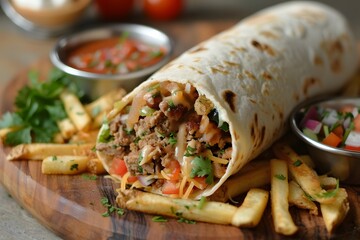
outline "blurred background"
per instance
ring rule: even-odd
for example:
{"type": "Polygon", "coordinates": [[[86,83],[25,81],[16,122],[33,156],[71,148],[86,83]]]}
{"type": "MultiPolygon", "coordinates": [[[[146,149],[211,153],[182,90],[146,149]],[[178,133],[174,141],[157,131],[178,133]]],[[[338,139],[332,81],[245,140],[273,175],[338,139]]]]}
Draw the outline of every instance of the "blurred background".
{"type": "MultiPolygon", "coordinates": [[[[7,84],[11,84],[11,80],[15,74],[35,61],[47,56],[57,39],[64,35],[104,23],[131,22],[153,26],[163,29],[181,26],[189,27],[193,24],[206,27],[205,23],[224,24],[220,26],[228,26],[261,9],[285,1],[273,0],[253,0],[249,1],[243,0],[190,0],[0,0],[2,7],[0,13],[0,97],[2,94],[2,90],[7,84]]],[[[40,224],[14,201],[0,184],[0,239],[56,239],[55,235],[40,224]]],[[[337,9],[346,16],[355,34],[356,38],[360,39],[360,18],[359,13],[360,1],[356,0],[341,1],[337,0],[321,0],[325,3],[337,9]]],[[[182,43],[181,48],[174,49],[176,55],[194,43],[190,40],[188,45],[182,43]]],[[[188,32],[189,37],[197,32],[188,32]]]]}

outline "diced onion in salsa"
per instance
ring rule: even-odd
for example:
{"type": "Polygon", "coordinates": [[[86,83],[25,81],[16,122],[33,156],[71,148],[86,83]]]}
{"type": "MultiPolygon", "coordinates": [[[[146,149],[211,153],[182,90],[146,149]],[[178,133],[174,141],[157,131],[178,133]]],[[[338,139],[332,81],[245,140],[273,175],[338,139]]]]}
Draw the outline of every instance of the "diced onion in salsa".
{"type": "Polygon", "coordinates": [[[307,109],[300,124],[301,129],[304,134],[311,139],[333,147],[342,148],[353,151],[360,151],[360,123],[359,106],[351,105],[348,104],[340,108],[318,106],[307,109]]]}

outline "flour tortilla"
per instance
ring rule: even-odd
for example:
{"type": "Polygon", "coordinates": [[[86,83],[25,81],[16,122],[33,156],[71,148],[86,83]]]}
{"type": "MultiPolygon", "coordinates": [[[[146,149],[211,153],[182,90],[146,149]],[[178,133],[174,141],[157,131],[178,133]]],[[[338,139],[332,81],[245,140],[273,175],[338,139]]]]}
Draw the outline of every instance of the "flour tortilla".
{"type": "MultiPolygon", "coordinates": [[[[285,132],[287,119],[292,109],[298,104],[304,100],[314,96],[339,90],[355,72],[358,63],[355,41],[343,16],[335,10],[323,4],[312,2],[291,2],[278,5],[264,10],[243,20],[231,28],[194,47],[187,51],[160,70],[126,96],[124,101],[130,103],[133,97],[140,91],[158,82],[171,81],[185,84],[190,83],[202,94],[212,101],[219,113],[220,119],[229,124],[232,141],[233,153],[225,174],[219,181],[206,189],[201,194],[192,197],[209,196],[215,192],[228,177],[237,172],[247,163],[267,148],[285,132]]],[[[98,155],[108,171],[112,161],[99,151],[98,155]]],[[[112,115],[116,114],[117,109],[113,109],[112,115]]]]}

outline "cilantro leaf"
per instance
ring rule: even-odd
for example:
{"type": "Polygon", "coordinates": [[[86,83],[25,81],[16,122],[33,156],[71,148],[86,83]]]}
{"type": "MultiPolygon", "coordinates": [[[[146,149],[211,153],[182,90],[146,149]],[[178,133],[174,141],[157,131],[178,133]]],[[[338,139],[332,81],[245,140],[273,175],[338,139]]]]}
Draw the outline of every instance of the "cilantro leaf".
{"type": "Polygon", "coordinates": [[[191,178],[198,177],[205,177],[206,175],[206,180],[204,181],[208,184],[212,184],[214,176],[212,167],[211,160],[205,157],[205,158],[201,156],[196,156],[192,161],[192,169],[190,175],[191,178]]]}

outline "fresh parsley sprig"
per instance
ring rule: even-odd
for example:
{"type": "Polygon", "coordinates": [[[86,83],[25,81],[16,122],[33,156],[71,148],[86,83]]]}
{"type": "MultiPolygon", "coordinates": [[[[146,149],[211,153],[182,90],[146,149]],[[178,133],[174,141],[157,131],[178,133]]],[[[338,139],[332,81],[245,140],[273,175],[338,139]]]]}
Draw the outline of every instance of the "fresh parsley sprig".
{"type": "Polygon", "coordinates": [[[63,105],[59,97],[60,94],[65,88],[73,92],[79,97],[83,97],[83,92],[79,91],[70,76],[54,68],[50,73],[47,81],[40,81],[39,78],[38,73],[34,71],[29,72],[29,77],[30,83],[22,88],[18,93],[15,99],[15,111],[5,113],[0,120],[0,128],[14,128],[15,130],[10,132],[6,135],[5,142],[6,145],[14,146],[22,143],[41,142],[47,143],[52,141],[55,133],[59,132],[59,130],[56,122],[63,119],[67,116],[63,105]]]}

